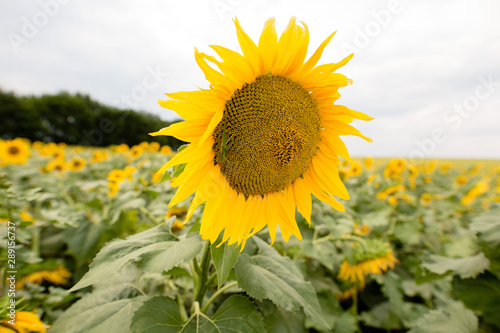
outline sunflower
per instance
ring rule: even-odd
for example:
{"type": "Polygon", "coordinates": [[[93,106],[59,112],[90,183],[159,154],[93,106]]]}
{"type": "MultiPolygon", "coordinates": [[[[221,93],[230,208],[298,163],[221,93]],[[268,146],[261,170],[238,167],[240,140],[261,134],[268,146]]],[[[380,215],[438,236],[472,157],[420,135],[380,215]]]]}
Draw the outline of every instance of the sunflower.
{"type": "Polygon", "coordinates": [[[341,280],[352,283],[356,283],[364,285],[365,281],[365,277],[369,274],[381,274],[390,268],[393,269],[398,260],[394,257],[394,253],[389,244],[388,243],[378,239],[366,239],[364,245],[357,243],[353,247],[352,263],[345,259],[341,265],[338,276],[341,280]]]}
{"type": "Polygon", "coordinates": [[[351,165],[351,166],[348,173],[350,177],[351,176],[355,176],[354,177],[358,176],[362,173],[363,169],[362,165],[358,162],[354,161],[351,165]]]}
{"type": "Polygon", "coordinates": [[[115,147],[115,153],[124,153],[129,151],[129,146],[127,144],[123,143],[115,147]]]}
{"type": "Polygon", "coordinates": [[[220,233],[224,231],[222,242],[244,244],[246,239],[268,225],[270,237],[273,243],[278,225],[285,242],[293,235],[302,240],[295,218],[296,207],[309,223],[311,214],[311,194],[342,212],[344,207],[334,196],[348,200],[349,196],[339,177],[337,165],[340,156],[350,161],[349,153],[338,135],[352,134],[372,141],[348,124],[354,119],[371,120],[369,116],[334,103],[340,96],[338,89],[351,83],[351,79],[334,72],[351,59],[351,55],[339,62],[315,66],[334,34],[330,35],[305,63],[309,36],[307,25],[297,23],[293,16],[278,41],[274,19],[267,20],[258,43],[254,44],[235,18],[236,32],[243,55],[221,46],[210,46],[223,61],[195,49],[195,58],[210,83],[210,89],[166,94],[170,100],[158,101],[161,106],[175,111],[186,120],[150,134],[172,136],[191,143],[157,171],[162,175],[169,167],[184,164],[183,172],[171,182],[173,187],[179,187],[169,206],[177,205],[195,192],[186,219],[190,218],[199,205],[206,201],[200,229],[201,237],[215,243],[220,233]]]}
{"type": "Polygon", "coordinates": [[[21,290],[24,286],[25,282],[29,282],[35,284],[41,285],[45,281],[46,281],[55,285],[62,285],[67,284],[71,276],[71,272],[65,267],[59,266],[58,268],[49,270],[44,270],[38,271],[31,273],[20,280],[16,282],[16,288],[21,290]]]}
{"type": "Polygon", "coordinates": [[[31,154],[29,141],[20,138],[16,138],[16,139],[4,141],[0,143],[0,159],[2,163],[9,164],[15,164],[17,165],[26,163],[28,158],[31,154]]]}
{"type": "Polygon", "coordinates": [[[149,146],[149,151],[152,152],[158,152],[160,149],[160,144],[157,142],[151,142],[149,146]]]}
{"type": "Polygon", "coordinates": [[[161,153],[166,155],[170,155],[172,152],[172,148],[170,146],[166,145],[165,145],[161,147],[160,152],[161,153]]]}
{"type": "Polygon", "coordinates": [[[374,160],[373,157],[369,157],[371,156],[364,158],[364,163],[365,169],[370,170],[373,165],[374,160]]]}
{"type": "Polygon", "coordinates": [[[132,147],[129,152],[131,158],[137,158],[141,156],[144,150],[143,146],[137,145],[136,145],[132,147]]]}
{"type": "Polygon", "coordinates": [[[48,172],[55,170],[58,171],[66,171],[69,167],[68,163],[66,162],[62,159],[56,159],[51,161],[45,166],[44,170],[48,172]]]}
{"type": "Polygon", "coordinates": [[[86,167],[86,162],[84,158],[80,157],[75,157],[71,159],[68,164],[71,171],[79,171],[86,167]]]}
{"type": "Polygon", "coordinates": [[[45,333],[48,326],[43,323],[40,319],[34,312],[26,311],[16,311],[15,316],[16,320],[12,325],[7,318],[0,323],[0,332],[5,333],[23,333],[36,332],[45,333]]]}

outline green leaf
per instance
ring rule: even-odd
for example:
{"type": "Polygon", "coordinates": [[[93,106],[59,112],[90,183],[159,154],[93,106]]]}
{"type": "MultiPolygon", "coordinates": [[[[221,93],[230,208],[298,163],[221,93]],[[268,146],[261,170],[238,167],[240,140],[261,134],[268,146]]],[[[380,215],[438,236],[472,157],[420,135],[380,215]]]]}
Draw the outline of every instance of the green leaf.
{"type": "Polygon", "coordinates": [[[471,309],[482,313],[485,321],[494,324],[500,329],[500,301],[500,280],[493,275],[488,273],[479,276],[475,279],[469,279],[463,280],[456,278],[454,279],[453,288],[453,292],[457,298],[463,301],[466,306],[471,309]]]}
{"type": "Polygon", "coordinates": [[[376,211],[365,214],[361,216],[362,221],[363,225],[367,225],[371,229],[373,229],[377,227],[386,226],[389,224],[390,220],[391,209],[385,209],[377,211],[376,211]]]}
{"type": "Polygon", "coordinates": [[[304,314],[301,312],[287,312],[280,308],[275,306],[273,303],[267,300],[261,303],[260,309],[264,314],[264,320],[265,324],[266,332],[271,333],[307,333],[308,331],[304,326],[304,314]]]}
{"type": "Polygon", "coordinates": [[[121,285],[117,285],[106,288],[102,288],[97,292],[85,296],[64,312],[51,327],[49,332],[54,333],[65,333],[69,332],[76,333],[127,332],[134,313],[148,297],[143,296],[120,299],[120,297],[127,297],[134,292],[132,288],[121,285]]]}
{"type": "Polygon", "coordinates": [[[478,330],[478,320],[472,311],[466,309],[461,302],[453,301],[435,310],[432,310],[422,316],[411,324],[411,328],[408,333],[476,333],[478,330]]]}
{"type": "Polygon", "coordinates": [[[102,223],[93,223],[89,221],[83,221],[76,227],[68,227],[63,231],[65,241],[68,246],[69,250],[73,253],[79,264],[81,264],[95,256],[97,249],[97,245],[102,234],[105,230],[107,226],[102,223]]]}
{"type": "Polygon", "coordinates": [[[431,255],[428,262],[423,262],[421,266],[434,273],[443,274],[450,270],[464,279],[475,277],[489,268],[490,262],[482,252],[475,256],[466,258],[460,258],[454,259],[435,255],[431,255]]]}
{"type": "Polygon", "coordinates": [[[485,242],[496,244],[500,244],[500,207],[496,207],[488,211],[473,219],[473,223],[470,225],[470,229],[480,234],[480,239],[485,242]]]}
{"type": "Polygon", "coordinates": [[[177,303],[169,297],[159,296],[146,301],[135,313],[132,319],[130,328],[132,333],[146,333],[163,332],[167,333],[172,332],[180,332],[184,326],[177,303]]]}
{"type": "Polygon", "coordinates": [[[397,223],[394,229],[394,236],[401,241],[404,245],[415,245],[419,244],[422,230],[422,224],[418,220],[414,219],[415,220],[410,220],[397,223]]]}
{"type": "Polygon", "coordinates": [[[244,290],[252,297],[258,300],[269,299],[279,306],[288,311],[297,310],[303,307],[305,313],[316,321],[327,327],[329,327],[323,316],[315,291],[311,283],[304,280],[301,273],[289,257],[283,257],[274,249],[265,242],[259,238],[255,237],[254,239],[258,246],[260,251],[259,255],[251,257],[246,254],[241,254],[235,267],[236,274],[238,279],[239,286],[244,290]]]}
{"type": "Polygon", "coordinates": [[[475,218],[470,226],[470,229],[478,233],[479,245],[481,249],[490,261],[491,265],[489,269],[492,272],[500,279],[500,207],[496,207],[475,218]]]}
{"type": "Polygon", "coordinates": [[[327,268],[333,271],[334,270],[334,266],[337,262],[337,252],[335,247],[332,241],[326,241],[315,244],[312,239],[304,239],[301,244],[303,252],[307,256],[315,259],[319,261],[323,265],[327,268]]]}
{"type": "Polygon", "coordinates": [[[191,259],[201,251],[202,241],[197,238],[191,238],[179,240],[173,235],[169,231],[163,224],[135,235],[131,236],[124,240],[115,240],[106,244],[97,255],[91,265],[89,271],[70,291],[74,291],[93,284],[111,275],[119,270],[128,262],[133,260],[140,264],[142,270],[155,273],[160,273],[191,259]]]}
{"type": "Polygon", "coordinates": [[[231,271],[238,259],[240,251],[237,247],[237,244],[227,245],[227,243],[223,243],[219,246],[217,246],[218,242],[211,245],[211,252],[217,274],[218,287],[220,288],[227,279],[231,271]]]}
{"type": "Polygon", "coordinates": [[[135,314],[132,320],[131,329],[132,333],[174,333],[181,332],[185,333],[196,332],[215,332],[222,333],[243,332],[254,333],[265,332],[264,325],[260,313],[246,297],[239,295],[233,295],[226,300],[219,308],[213,316],[209,317],[199,311],[199,307],[195,306],[195,311],[186,323],[183,323],[177,304],[171,298],[160,296],[152,299],[146,302],[135,314]]]}

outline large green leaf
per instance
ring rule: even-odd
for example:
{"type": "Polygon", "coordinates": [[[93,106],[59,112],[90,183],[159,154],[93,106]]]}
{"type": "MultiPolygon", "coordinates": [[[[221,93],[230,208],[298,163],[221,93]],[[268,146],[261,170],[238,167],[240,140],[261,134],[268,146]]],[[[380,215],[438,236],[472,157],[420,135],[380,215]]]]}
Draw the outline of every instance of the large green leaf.
{"type": "MultiPolygon", "coordinates": [[[[70,251],[73,253],[79,264],[81,264],[90,259],[97,253],[97,245],[101,236],[106,229],[106,225],[102,223],[93,223],[89,221],[83,221],[76,227],[67,227],[64,231],[64,239],[68,246],[70,251]]],[[[87,266],[87,262],[85,266],[87,266]]]]}
{"type": "Polygon", "coordinates": [[[482,241],[499,245],[500,243],[500,207],[496,207],[492,209],[475,218],[470,226],[470,229],[480,234],[480,237],[482,241]]]}
{"type": "Polygon", "coordinates": [[[432,272],[438,274],[443,274],[450,271],[464,279],[476,277],[490,267],[490,262],[482,252],[475,256],[466,258],[449,258],[435,255],[431,255],[428,261],[422,263],[421,266],[432,272]]]}
{"type": "Polygon", "coordinates": [[[271,301],[265,300],[261,303],[260,308],[261,312],[263,312],[266,331],[268,333],[305,333],[309,331],[304,327],[304,314],[301,312],[287,312],[280,308],[275,306],[271,301]]]}
{"type": "Polygon", "coordinates": [[[70,332],[75,333],[83,332],[81,333],[123,332],[127,332],[132,317],[134,313],[142,304],[148,298],[144,296],[140,296],[134,298],[117,300],[96,306],[91,301],[79,302],[78,311],[76,307],[66,311],[54,324],[49,330],[49,333],[55,333],[59,332],[64,333],[70,332]]]}
{"type": "Polygon", "coordinates": [[[479,243],[482,250],[491,263],[489,270],[495,274],[500,280],[500,211],[500,207],[496,207],[475,218],[470,226],[470,229],[478,233],[479,243]]]}
{"type": "Polygon", "coordinates": [[[167,333],[172,332],[180,332],[184,325],[177,303],[169,297],[159,296],[151,299],[144,303],[135,313],[130,326],[131,332],[136,333],[146,333],[163,332],[167,333]]]}
{"type": "Polygon", "coordinates": [[[472,311],[466,309],[461,302],[452,301],[444,306],[430,311],[417,320],[412,323],[409,333],[476,333],[478,330],[478,320],[472,311]]]}
{"type": "Polygon", "coordinates": [[[128,265],[121,273],[114,274],[104,281],[96,285],[93,292],[84,296],[63,313],[52,326],[49,330],[49,333],[65,333],[70,332],[75,333],[128,332],[129,325],[134,313],[148,297],[142,296],[136,296],[140,294],[134,287],[134,281],[137,279],[140,272],[135,267],[128,265]]]}
{"type": "Polygon", "coordinates": [[[191,259],[201,251],[202,241],[197,238],[191,238],[179,240],[173,235],[169,231],[163,224],[135,235],[131,236],[124,240],[115,240],[105,245],[98,254],[90,266],[90,271],[70,290],[72,291],[80,289],[93,284],[107,277],[121,269],[126,263],[132,260],[140,264],[142,270],[155,273],[160,273],[191,259]]]}
{"type": "Polygon", "coordinates": [[[177,304],[171,299],[167,297],[156,297],[146,302],[135,314],[132,320],[131,329],[132,333],[175,333],[179,332],[188,333],[194,332],[219,333],[230,333],[235,332],[256,333],[265,332],[264,325],[260,313],[246,297],[239,295],[233,295],[226,300],[219,308],[214,315],[210,317],[200,312],[199,308],[195,307],[195,311],[186,323],[183,322],[177,304]]]}
{"type": "Polygon", "coordinates": [[[220,288],[227,279],[236,262],[237,262],[240,251],[237,247],[237,244],[227,245],[227,243],[222,243],[219,247],[217,242],[211,245],[211,252],[217,274],[218,287],[220,288]]]}
{"type": "Polygon", "coordinates": [[[469,279],[463,280],[455,278],[453,286],[453,292],[459,299],[463,301],[466,306],[471,309],[483,313],[485,321],[489,322],[495,325],[500,329],[500,280],[493,275],[487,273],[479,276],[475,279],[469,279]]]}
{"type": "Polygon", "coordinates": [[[289,257],[283,257],[274,249],[258,237],[254,238],[259,248],[259,255],[251,257],[246,254],[241,254],[235,267],[236,274],[238,279],[239,286],[244,290],[252,297],[261,301],[264,299],[269,299],[279,306],[288,311],[297,310],[303,307],[305,313],[316,321],[327,327],[329,327],[323,316],[315,291],[311,283],[304,280],[301,273],[289,257]]]}

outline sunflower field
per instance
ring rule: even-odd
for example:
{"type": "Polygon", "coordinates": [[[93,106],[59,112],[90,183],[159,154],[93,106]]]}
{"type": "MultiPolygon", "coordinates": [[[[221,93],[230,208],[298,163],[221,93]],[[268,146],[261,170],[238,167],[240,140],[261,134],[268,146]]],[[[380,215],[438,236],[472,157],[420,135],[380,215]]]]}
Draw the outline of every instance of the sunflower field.
{"type": "Polygon", "coordinates": [[[163,175],[156,173],[174,154],[168,146],[146,143],[131,147],[122,145],[105,148],[90,148],[61,144],[32,142],[19,138],[0,142],[0,209],[2,293],[1,332],[297,332],[499,332],[500,323],[500,170],[497,163],[482,165],[472,161],[456,164],[443,160],[430,160],[414,165],[403,159],[354,159],[351,164],[343,160],[337,168],[352,198],[344,201],[345,213],[336,210],[313,197],[311,224],[297,212],[295,217],[303,240],[291,237],[287,243],[278,229],[273,243],[266,228],[247,240],[246,244],[202,240],[199,234],[203,207],[196,209],[185,224],[190,198],[170,209],[167,204],[175,194],[170,182],[182,172],[182,166],[171,168],[163,175]],[[15,326],[9,323],[12,307],[15,303],[15,326]]]}

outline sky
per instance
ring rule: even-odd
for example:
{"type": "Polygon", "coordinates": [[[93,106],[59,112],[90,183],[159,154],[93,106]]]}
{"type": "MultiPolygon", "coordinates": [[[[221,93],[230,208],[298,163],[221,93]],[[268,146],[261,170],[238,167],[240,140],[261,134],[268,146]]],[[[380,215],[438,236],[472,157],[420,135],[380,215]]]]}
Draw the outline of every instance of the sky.
{"type": "Polygon", "coordinates": [[[194,60],[194,48],[213,55],[209,45],[221,45],[240,52],[232,18],[237,17],[248,34],[257,42],[266,18],[275,17],[278,33],[282,32],[292,16],[308,24],[310,35],[309,56],[332,31],[338,32],[324,52],[320,63],[337,62],[352,52],[353,59],[338,71],[353,79],[353,85],[339,89],[342,96],[337,103],[373,116],[375,120],[369,122],[355,121],[354,125],[374,140],[370,144],[357,137],[342,137],[353,156],[394,156],[412,159],[425,158],[500,158],[500,2],[496,0],[463,1],[459,0],[430,1],[386,0],[349,1],[325,0],[302,1],[294,0],[232,0],[162,1],[104,0],[98,1],[68,0],[2,1],[0,13],[0,89],[20,94],[52,94],[61,91],[80,92],[108,105],[147,111],[167,120],[178,119],[174,112],[160,107],[156,102],[168,92],[206,88],[210,86],[194,60]]]}

